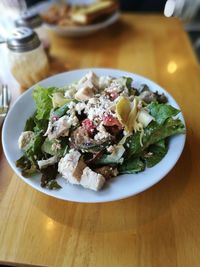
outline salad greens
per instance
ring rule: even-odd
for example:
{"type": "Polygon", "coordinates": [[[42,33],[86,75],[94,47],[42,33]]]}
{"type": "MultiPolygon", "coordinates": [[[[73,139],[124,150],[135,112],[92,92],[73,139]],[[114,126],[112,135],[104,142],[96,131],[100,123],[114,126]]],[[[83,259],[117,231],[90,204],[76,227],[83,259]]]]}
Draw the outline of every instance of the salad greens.
{"type": "Polygon", "coordinates": [[[143,157],[143,158],[146,162],[146,166],[149,168],[153,167],[155,165],[162,160],[162,159],[166,154],[168,150],[168,146],[167,141],[166,139],[163,139],[154,144],[150,145],[143,157]]]}
{"type": "MultiPolygon", "coordinates": [[[[145,92],[132,87],[132,78],[128,77],[115,78],[111,77],[99,77],[92,73],[85,75],[80,81],[65,88],[60,88],[54,87],[44,88],[38,85],[33,92],[33,96],[36,106],[36,111],[26,122],[23,132],[19,139],[19,145],[23,152],[23,156],[16,161],[16,166],[20,168],[23,176],[28,177],[36,173],[42,173],[41,186],[50,189],[57,189],[61,188],[56,179],[58,172],[64,177],[69,177],[64,172],[62,163],[69,155],[74,160],[73,154],[75,150],[81,155],[79,161],[81,161],[83,167],[88,166],[95,172],[99,173],[105,177],[108,172],[111,177],[117,174],[136,173],[143,171],[156,165],[164,158],[168,151],[171,136],[185,133],[185,127],[183,123],[177,116],[180,111],[168,104],[166,96],[153,93],[145,84],[145,92]],[[119,102],[120,104],[118,109],[115,108],[119,102]],[[131,127],[125,127],[132,122],[131,127]],[[126,102],[127,108],[123,107],[126,102]]],[[[67,164],[71,166],[70,160],[67,164]]],[[[71,175],[74,175],[72,170],[71,175]]]]}
{"type": "Polygon", "coordinates": [[[170,105],[162,104],[157,103],[159,102],[153,102],[147,106],[148,109],[150,113],[155,119],[158,124],[163,124],[166,120],[167,119],[176,116],[180,111],[170,105]]]}
{"type": "Polygon", "coordinates": [[[53,93],[58,89],[54,87],[47,88],[49,89],[45,91],[43,87],[38,85],[33,92],[33,98],[36,104],[37,113],[36,115],[36,119],[39,120],[48,120],[49,118],[50,113],[53,107],[52,99],[51,98],[53,93]]]}
{"type": "Polygon", "coordinates": [[[161,125],[154,121],[152,122],[145,128],[144,133],[142,140],[142,145],[140,142],[140,134],[139,132],[127,138],[125,145],[127,158],[128,158],[134,155],[138,155],[144,150],[151,145],[156,143],[161,140],[173,135],[178,134],[184,133],[185,129],[185,128],[181,120],[169,118],[170,119],[167,119],[163,125],[161,125]]]}
{"type": "Polygon", "coordinates": [[[61,140],[60,141],[56,140],[50,140],[49,141],[48,136],[44,141],[41,147],[41,151],[50,155],[55,156],[62,157],[68,152],[69,148],[68,144],[68,140],[64,139],[64,138],[61,140]],[[59,149],[53,149],[53,147],[57,147],[55,146],[59,146],[59,149]]]}
{"type": "Polygon", "coordinates": [[[127,160],[125,161],[124,162],[123,164],[119,166],[119,173],[122,174],[128,174],[135,173],[139,172],[144,171],[145,167],[145,163],[139,158],[141,157],[132,157],[127,160]]]}

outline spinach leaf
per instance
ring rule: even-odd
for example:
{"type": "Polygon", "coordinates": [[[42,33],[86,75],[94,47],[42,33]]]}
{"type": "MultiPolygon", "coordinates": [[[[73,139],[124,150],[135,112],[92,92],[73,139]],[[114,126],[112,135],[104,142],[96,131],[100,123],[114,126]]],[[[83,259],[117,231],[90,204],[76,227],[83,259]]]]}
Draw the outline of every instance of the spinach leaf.
{"type": "Polygon", "coordinates": [[[180,111],[170,105],[166,104],[160,104],[157,102],[151,102],[147,107],[150,113],[155,119],[158,124],[163,124],[167,119],[177,115],[180,111]]]}
{"type": "Polygon", "coordinates": [[[133,80],[131,77],[123,77],[124,81],[125,79],[125,84],[128,89],[129,95],[137,95],[138,93],[137,89],[136,89],[132,86],[133,80]]]}
{"type": "Polygon", "coordinates": [[[154,166],[162,160],[166,154],[168,150],[168,147],[165,141],[166,140],[160,140],[160,141],[154,144],[149,146],[148,150],[144,154],[143,159],[145,160],[147,167],[151,168],[152,167],[154,166]]]}
{"type": "Polygon", "coordinates": [[[127,87],[130,94],[132,93],[132,85],[133,79],[130,77],[124,77],[126,80],[126,87],[127,87]]]}
{"type": "Polygon", "coordinates": [[[20,168],[21,170],[22,175],[25,177],[29,177],[37,172],[37,168],[35,164],[31,161],[30,161],[26,155],[24,155],[16,161],[16,167],[20,168]]]}
{"type": "Polygon", "coordinates": [[[126,86],[128,89],[132,89],[132,85],[133,79],[130,77],[125,77],[126,79],[126,86]]]}
{"type": "Polygon", "coordinates": [[[138,157],[133,157],[129,158],[130,159],[124,161],[122,165],[119,166],[118,170],[120,174],[128,174],[140,172],[144,170],[145,168],[145,163],[138,157]]]}
{"type": "Polygon", "coordinates": [[[26,122],[24,129],[24,131],[34,131],[34,127],[36,126],[35,119],[35,114],[29,118],[26,122]]]}
{"type": "Polygon", "coordinates": [[[168,118],[163,125],[158,124],[156,121],[153,121],[145,128],[143,138],[142,137],[143,147],[140,143],[140,133],[138,132],[132,135],[126,139],[125,147],[127,152],[126,153],[126,157],[128,158],[134,155],[140,155],[142,151],[144,151],[148,146],[153,144],[167,137],[177,134],[185,133],[185,127],[181,120],[177,119],[175,120],[171,118],[168,118]]]}
{"type": "Polygon", "coordinates": [[[41,185],[42,187],[46,187],[50,189],[58,189],[62,187],[55,181],[57,174],[57,172],[58,164],[53,164],[55,165],[48,166],[47,168],[43,169],[41,169],[42,176],[41,181],[41,185]]]}

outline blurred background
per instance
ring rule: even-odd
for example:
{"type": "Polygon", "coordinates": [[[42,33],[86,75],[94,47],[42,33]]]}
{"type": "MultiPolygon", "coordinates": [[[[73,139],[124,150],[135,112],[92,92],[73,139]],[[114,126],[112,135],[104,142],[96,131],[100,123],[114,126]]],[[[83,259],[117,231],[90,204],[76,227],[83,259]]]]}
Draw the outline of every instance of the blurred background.
{"type": "MultiPolygon", "coordinates": [[[[122,0],[118,2],[120,3],[120,8],[122,12],[156,12],[168,16],[175,16],[184,22],[184,27],[190,38],[193,47],[196,53],[199,60],[200,60],[200,0],[142,0],[138,1],[122,0]]],[[[0,37],[5,36],[8,31],[13,27],[11,20],[21,12],[27,9],[40,9],[47,3],[62,3],[67,2],[73,4],[91,3],[94,0],[67,0],[69,1],[61,0],[55,1],[23,0],[1,0],[0,3],[1,16],[0,21],[0,37]],[[9,17],[9,23],[7,22],[9,17]]]]}

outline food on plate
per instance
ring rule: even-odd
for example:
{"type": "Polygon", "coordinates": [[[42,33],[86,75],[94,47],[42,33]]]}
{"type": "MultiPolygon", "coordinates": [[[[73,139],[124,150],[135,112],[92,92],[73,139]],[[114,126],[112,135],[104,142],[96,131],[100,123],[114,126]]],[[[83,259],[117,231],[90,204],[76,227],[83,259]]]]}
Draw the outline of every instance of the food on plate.
{"type": "Polygon", "coordinates": [[[32,94],[36,105],[36,111],[27,121],[24,130],[21,134],[18,141],[19,147],[23,152],[23,156],[16,162],[16,166],[22,169],[22,176],[30,176],[38,172],[42,174],[41,181],[41,186],[51,189],[57,189],[61,187],[57,181],[59,175],[71,184],[78,185],[97,191],[103,187],[107,180],[120,174],[143,172],[147,168],[152,167],[162,160],[168,151],[169,137],[173,135],[185,133],[185,127],[183,123],[177,116],[180,111],[168,104],[166,95],[151,91],[147,85],[143,85],[139,88],[134,88],[132,78],[125,77],[98,76],[93,72],[89,72],[81,79],[61,88],[54,87],[44,88],[38,84],[32,94]]]}
{"type": "Polygon", "coordinates": [[[88,25],[94,23],[104,20],[104,19],[112,14],[118,10],[119,8],[117,1],[109,0],[105,0],[107,1],[96,1],[93,3],[89,5],[72,5],[68,4],[60,5],[52,5],[46,12],[41,15],[44,21],[50,24],[64,26],[65,26],[88,25]]]}

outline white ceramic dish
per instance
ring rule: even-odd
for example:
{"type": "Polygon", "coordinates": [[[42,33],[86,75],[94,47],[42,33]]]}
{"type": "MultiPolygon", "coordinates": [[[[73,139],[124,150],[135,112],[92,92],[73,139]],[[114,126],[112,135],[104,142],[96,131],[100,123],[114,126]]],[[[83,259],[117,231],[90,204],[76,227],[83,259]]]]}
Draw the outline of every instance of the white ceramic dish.
{"type": "MultiPolygon", "coordinates": [[[[145,190],[158,182],[174,167],[182,152],[185,142],[185,135],[178,135],[170,138],[169,151],[162,161],[152,168],[147,169],[143,172],[136,174],[121,175],[108,181],[105,187],[101,191],[96,192],[85,189],[80,186],[72,185],[68,184],[63,178],[57,178],[63,189],[53,191],[40,187],[40,176],[38,175],[31,178],[24,178],[21,174],[19,169],[15,165],[15,161],[23,154],[18,148],[18,138],[23,130],[26,120],[32,115],[35,110],[35,106],[32,97],[34,86],[19,97],[7,115],[3,128],[2,137],[3,148],[8,161],[11,166],[18,176],[24,181],[34,188],[48,195],[61,199],[78,202],[105,202],[117,200],[132,196],[145,190]]],[[[147,84],[152,91],[164,92],[168,99],[170,104],[179,109],[178,105],[171,95],[158,85],[152,81],[141,76],[123,71],[111,69],[93,69],[82,69],[59,74],[51,77],[39,82],[39,84],[45,87],[52,86],[63,86],[71,83],[79,79],[89,71],[92,70],[98,75],[109,75],[115,77],[127,76],[132,77],[134,81],[133,84],[136,88],[141,84],[147,84]]],[[[179,113],[179,118],[184,121],[183,115],[179,113]]]]}
{"type": "Polygon", "coordinates": [[[89,35],[94,33],[111,25],[116,22],[119,18],[120,17],[120,13],[119,12],[115,12],[114,14],[109,17],[105,20],[101,22],[95,24],[83,26],[61,26],[46,24],[44,24],[47,29],[52,31],[62,36],[69,37],[81,37],[89,35]]]}
{"type": "MultiPolygon", "coordinates": [[[[44,22],[44,25],[47,29],[56,33],[59,35],[67,37],[81,37],[89,35],[94,33],[109,26],[114,23],[118,20],[120,16],[120,13],[121,12],[117,11],[103,21],[95,24],[83,26],[61,26],[46,24],[44,22]]],[[[51,7],[53,3],[52,1],[50,2],[45,1],[40,3],[33,6],[33,7],[29,8],[29,11],[38,13],[42,13],[41,14],[45,12],[51,7]]],[[[68,4],[73,5],[86,5],[91,4],[95,2],[95,0],[67,0],[68,4]]]]}

